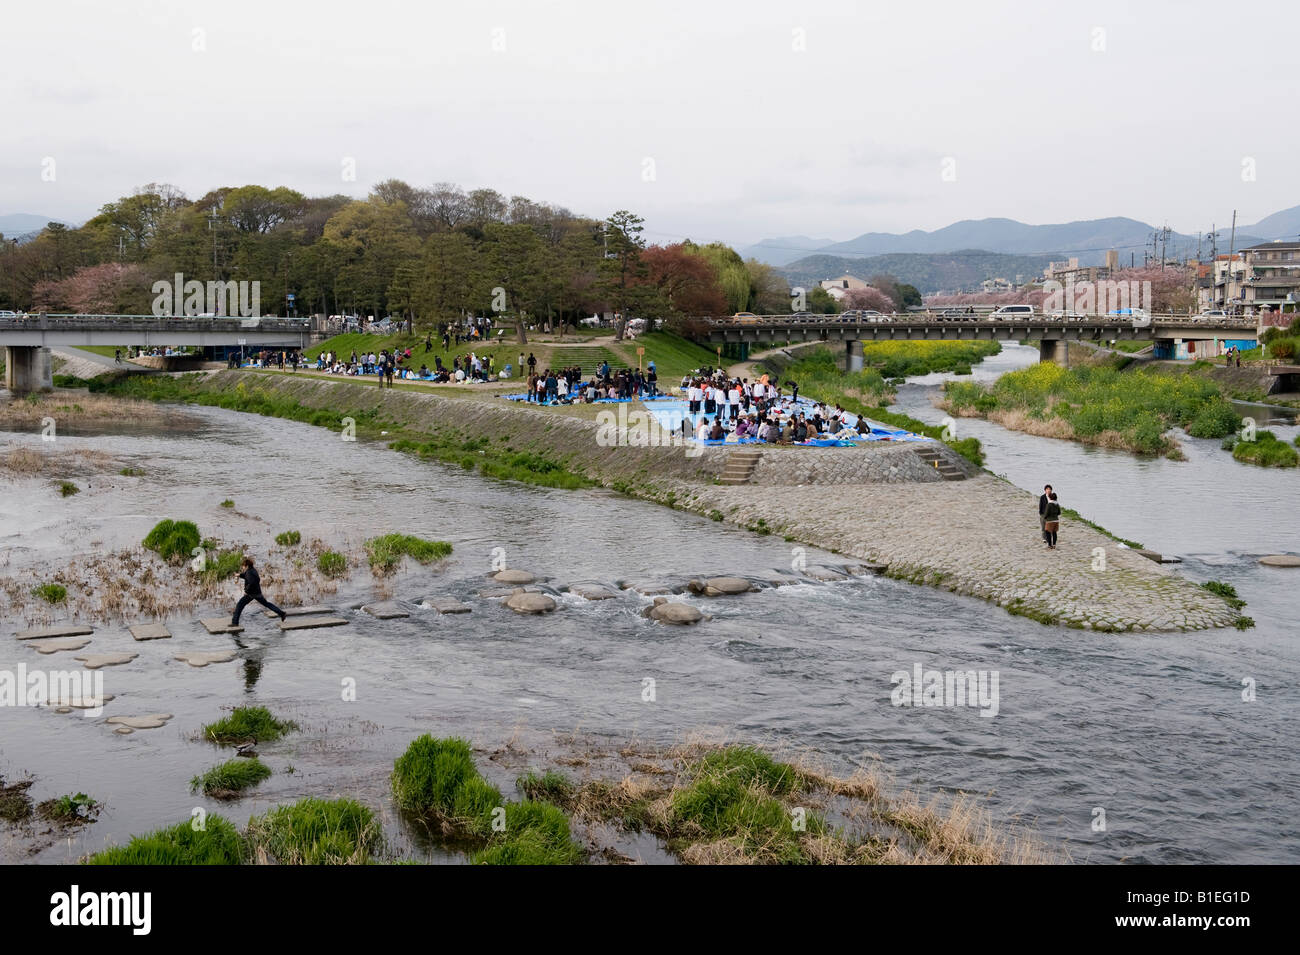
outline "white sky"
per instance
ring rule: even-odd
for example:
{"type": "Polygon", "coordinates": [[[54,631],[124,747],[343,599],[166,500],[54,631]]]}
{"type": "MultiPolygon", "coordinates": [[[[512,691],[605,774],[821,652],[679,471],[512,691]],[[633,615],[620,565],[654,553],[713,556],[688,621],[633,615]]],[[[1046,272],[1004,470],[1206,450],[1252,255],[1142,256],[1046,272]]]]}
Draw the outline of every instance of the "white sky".
{"type": "Polygon", "coordinates": [[[287,185],[311,195],[341,192],[361,197],[379,180],[396,176],[419,186],[447,180],[555,202],[597,217],[625,207],[645,217],[651,241],[722,239],[737,244],[796,233],[842,241],[864,232],[938,228],[960,219],[1001,216],[1037,223],[1125,215],[1188,232],[1225,224],[1236,207],[1244,224],[1300,202],[1300,120],[1296,0],[1260,0],[1237,6],[1199,1],[909,0],[888,4],[850,0],[659,0],[543,3],[357,0],[174,2],[5,2],[0,19],[0,214],[24,212],[80,220],[149,180],[172,182],[193,198],[219,185],[287,185]],[[956,159],[956,182],[941,179],[944,157],[956,159]],[[1242,181],[1243,157],[1255,159],[1256,181],[1242,181]],[[344,157],[355,159],[356,181],[342,180],[344,157]],[[42,180],[44,158],[54,158],[54,182],[42,180]]]}

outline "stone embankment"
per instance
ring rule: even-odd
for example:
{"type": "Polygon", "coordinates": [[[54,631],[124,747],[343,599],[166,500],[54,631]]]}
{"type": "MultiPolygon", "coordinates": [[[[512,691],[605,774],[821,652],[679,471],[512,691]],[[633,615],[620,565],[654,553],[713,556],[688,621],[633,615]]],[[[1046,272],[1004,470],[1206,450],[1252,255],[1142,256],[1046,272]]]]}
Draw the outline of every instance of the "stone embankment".
{"type": "Polygon", "coordinates": [[[224,370],[209,377],[203,387],[219,391],[240,387],[346,415],[371,409],[388,424],[436,437],[486,437],[513,449],[542,455],[603,484],[637,496],[888,567],[888,575],[995,602],[1012,613],[1051,623],[1100,630],[1191,630],[1231,625],[1240,616],[1224,600],[1081,523],[1063,519],[1058,550],[1048,550],[1041,541],[1035,496],[980,471],[939,442],[878,444],[857,448],[766,447],[742,483],[719,484],[734,447],[654,446],[670,437],[651,426],[648,446],[638,446],[594,421],[568,415],[558,409],[521,406],[497,399],[446,398],[428,393],[365,387],[349,382],[224,370]],[[917,453],[919,447],[939,451],[943,470],[917,453]],[[951,470],[958,468],[965,479],[953,480],[951,470]]]}

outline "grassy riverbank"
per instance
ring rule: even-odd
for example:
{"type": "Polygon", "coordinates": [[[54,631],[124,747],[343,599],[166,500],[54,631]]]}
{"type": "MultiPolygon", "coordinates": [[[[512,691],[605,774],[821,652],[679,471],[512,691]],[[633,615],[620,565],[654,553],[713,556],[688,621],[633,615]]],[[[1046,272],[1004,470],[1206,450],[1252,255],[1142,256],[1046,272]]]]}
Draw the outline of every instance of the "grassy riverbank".
{"type": "Polygon", "coordinates": [[[1181,427],[1194,437],[1223,439],[1239,426],[1238,416],[1215,383],[1197,376],[1164,374],[1149,370],[1126,372],[1107,366],[1086,366],[1067,369],[1047,362],[1008,373],[990,385],[973,382],[947,382],[941,406],[954,415],[984,417],[1013,430],[1149,455],[1180,456],[1176,442],[1165,435],[1170,428],[1181,427]]]}

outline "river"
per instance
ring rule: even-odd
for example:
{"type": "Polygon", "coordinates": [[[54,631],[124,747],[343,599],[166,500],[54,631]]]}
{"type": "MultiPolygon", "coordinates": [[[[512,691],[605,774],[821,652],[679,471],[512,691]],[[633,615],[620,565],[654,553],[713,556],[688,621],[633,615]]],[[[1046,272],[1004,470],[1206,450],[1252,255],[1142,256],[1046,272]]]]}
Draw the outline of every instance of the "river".
{"type": "MultiPolygon", "coordinates": [[[[394,530],[451,541],[456,551],[442,571],[409,568],[393,582],[397,599],[449,593],[473,605],[469,615],[380,620],[352,612],[348,627],[284,634],[250,612],[237,661],[196,670],[170,658],[178,650],[228,647],[230,638],[207,636],[187,611],[169,619],[173,640],[134,644],[121,626],[102,626],[89,650],[131,649],[139,659],[104,671],[113,713],[172,713],[167,727],[117,737],[100,721],[23,707],[0,709],[0,771],[10,782],[31,772],[36,800],[81,790],[106,803],[100,821],[37,852],[34,861],[60,862],[207,808],[236,820],[303,795],[353,795],[380,809],[398,849],[434,862],[462,861],[408,832],[391,808],[386,780],[394,758],[421,732],[465,736],[479,746],[518,744],[544,757],[559,734],[670,743],[702,734],[826,756],[839,770],[878,760],[908,787],[978,793],[1001,826],[1024,826],[1078,862],[1289,862],[1300,850],[1294,795],[1300,785],[1292,720],[1300,700],[1300,658],[1293,621],[1296,572],[1259,568],[1252,555],[1295,546],[1288,529],[1296,476],[1237,465],[1212,442],[1185,441],[1189,462],[1149,461],[1008,432],[981,421],[958,422],[985,442],[991,469],[1028,488],[1054,482],[1067,504],[1121,535],[1185,558],[1184,573],[1235,583],[1257,628],[1156,636],[1089,633],[1039,625],[973,599],[882,578],[786,587],[706,603],[714,618],[687,630],[654,624],[637,613],[645,601],[630,597],[590,603],[566,596],[555,615],[523,618],[478,596],[494,554],[560,582],[752,572],[791,566],[791,544],[605,491],[559,491],[501,483],[289,421],[196,407],[199,425],[186,433],[62,435],[63,447],[95,447],[146,470],[145,479],[92,478],[81,494],[61,499],[48,480],[9,480],[0,505],[0,542],[9,550],[3,574],[137,542],[163,516],[195,519],[203,532],[240,541],[295,527],[309,538],[354,539],[394,530]],[[189,794],[189,779],[226,757],[194,736],[226,706],[253,701],[300,722],[303,730],[262,751],[277,773],[241,802],[225,806],[189,794]],[[924,668],[991,670],[1000,674],[999,713],[987,719],[975,708],[910,708],[891,705],[891,673],[924,668]],[[1245,678],[1256,680],[1257,701],[1241,700],[1245,678]],[[344,702],[339,687],[354,679],[356,700],[344,702]],[[642,699],[645,679],[655,680],[655,701],[642,699]],[[1094,832],[1095,809],[1105,810],[1106,829],[1094,832]]],[[[902,386],[899,408],[936,422],[932,380],[902,386]]],[[[5,637],[0,668],[71,665],[66,656],[40,657],[5,637]]],[[[373,584],[363,572],[327,601],[338,607],[369,597],[373,584]]],[[[988,377],[1028,359],[1014,346],[977,369],[988,377]]],[[[480,759],[488,778],[511,792],[514,775],[480,759]]],[[[0,441],[40,447],[38,435],[0,432],[0,441]]],[[[643,857],[662,861],[651,839],[643,857]]],[[[19,851],[0,840],[0,859],[19,851]]],[[[808,563],[838,560],[810,551],[808,563]]]]}

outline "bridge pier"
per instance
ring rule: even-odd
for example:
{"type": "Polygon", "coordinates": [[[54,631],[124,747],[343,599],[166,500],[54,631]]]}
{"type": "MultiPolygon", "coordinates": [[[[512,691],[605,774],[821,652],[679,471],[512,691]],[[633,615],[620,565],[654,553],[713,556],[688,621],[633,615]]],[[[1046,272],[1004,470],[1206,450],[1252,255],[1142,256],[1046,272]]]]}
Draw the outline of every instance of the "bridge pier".
{"type": "Polygon", "coordinates": [[[1069,368],[1068,341],[1043,339],[1040,343],[1040,362],[1052,362],[1067,368],[1069,368]]]}
{"type": "Polygon", "coordinates": [[[40,391],[48,392],[53,390],[51,353],[49,348],[34,346],[5,346],[5,386],[12,394],[23,394],[40,391]]]}
{"type": "Polygon", "coordinates": [[[863,342],[859,340],[850,340],[846,343],[847,353],[846,368],[848,372],[859,372],[863,370],[864,364],[863,342]]]}

